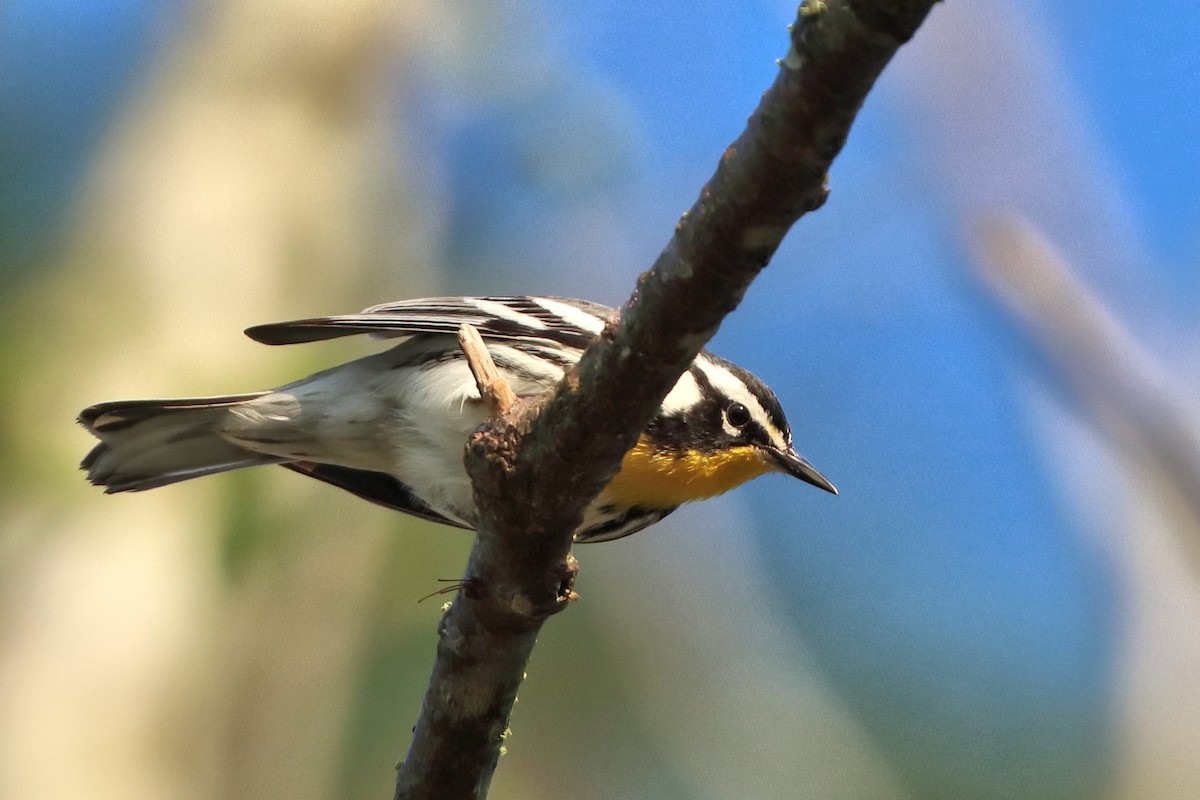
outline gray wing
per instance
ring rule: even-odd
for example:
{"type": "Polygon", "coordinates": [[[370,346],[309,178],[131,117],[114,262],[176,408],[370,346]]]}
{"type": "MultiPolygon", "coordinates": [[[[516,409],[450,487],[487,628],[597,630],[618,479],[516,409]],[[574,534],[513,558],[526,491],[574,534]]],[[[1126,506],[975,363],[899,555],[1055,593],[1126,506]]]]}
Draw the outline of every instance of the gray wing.
{"type": "Polygon", "coordinates": [[[265,344],[278,345],[309,342],[365,333],[380,338],[402,337],[423,334],[455,334],[463,323],[472,324],[485,338],[504,340],[542,339],[573,347],[583,348],[592,341],[615,316],[614,310],[600,304],[575,299],[514,296],[510,297],[447,297],[410,300],[373,306],[357,314],[306,319],[255,326],[245,330],[248,337],[265,344]]]}

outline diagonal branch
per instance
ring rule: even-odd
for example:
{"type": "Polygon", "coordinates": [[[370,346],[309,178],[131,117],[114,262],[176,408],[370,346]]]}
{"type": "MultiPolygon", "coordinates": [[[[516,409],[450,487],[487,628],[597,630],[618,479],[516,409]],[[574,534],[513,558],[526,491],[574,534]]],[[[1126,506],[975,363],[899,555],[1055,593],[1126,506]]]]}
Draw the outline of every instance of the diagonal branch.
{"type": "Polygon", "coordinates": [[[485,797],[524,668],[541,624],[570,601],[576,566],[570,554],[572,531],[581,523],[583,510],[609,481],[664,397],[774,253],[789,228],[801,215],[822,205],[827,195],[826,174],[871,86],[899,47],[913,35],[935,0],[805,0],[792,27],[790,47],[777,76],[739,138],[725,152],[716,171],[650,271],[642,275],[618,322],[609,325],[552,397],[539,407],[521,405],[475,432],[465,456],[481,517],[461,592],[441,622],[437,658],[411,747],[398,775],[395,799],[485,797]]]}
{"type": "Polygon", "coordinates": [[[1131,454],[1135,462],[1149,466],[1153,487],[1164,498],[1163,505],[1172,511],[1193,569],[1200,573],[1200,544],[1193,535],[1200,530],[1200,428],[1195,400],[1177,384],[1176,378],[1138,343],[1131,332],[1082,282],[1069,265],[1033,226],[1020,218],[998,215],[980,219],[974,231],[979,273],[1014,318],[1031,333],[1081,407],[1111,439],[1131,454]]]}
{"type": "Polygon", "coordinates": [[[481,335],[474,326],[465,323],[460,326],[458,338],[481,397],[488,409],[490,417],[495,418],[508,413],[516,402],[516,396],[507,382],[500,374],[489,352],[481,335]]]}

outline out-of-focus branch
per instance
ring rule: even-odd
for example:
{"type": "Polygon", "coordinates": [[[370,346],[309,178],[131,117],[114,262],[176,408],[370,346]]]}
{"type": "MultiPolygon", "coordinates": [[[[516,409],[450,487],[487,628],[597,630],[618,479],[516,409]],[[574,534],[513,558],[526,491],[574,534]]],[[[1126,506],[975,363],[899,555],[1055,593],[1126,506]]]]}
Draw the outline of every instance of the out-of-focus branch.
{"type": "MultiPolygon", "coordinates": [[[[1025,221],[1010,217],[993,217],[978,224],[976,239],[981,276],[1010,312],[1033,335],[1080,404],[1113,440],[1134,453],[1139,461],[1152,465],[1157,488],[1168,490],[1174,506],[1187,512],[1192,533],[1200,533],[1200,407],[1173,382],[1166,370],[1146,352],[1101,301],[1087,289],[1045,239],[1025,221]]],[[[1186,543],[1200,569],[1200,541],[1186,543]]]]}
{"type": "Polygon", "coordinates": [[[486,795],[523,670],[541,624],[573,598],[572,533],[581,522],[583,510],[610,479],[663,398],[774,253],[790,226],[803,214],[820,206],[827,196],[826,174],[871,86],[896,50],[914,34],[935,0],[805,0],[792,27],[790,45],[777,76],[739,138],[725,152],[716,171],[650,271],[643,275],[618,320],[608,326],[549,401],[539,406],[521,405],[478,431],[470,441],[466,460],[481,517],[461,592],[442,621],[437,659],[409,753],[397,778],[396,798],[476,798],[486,795]]]}

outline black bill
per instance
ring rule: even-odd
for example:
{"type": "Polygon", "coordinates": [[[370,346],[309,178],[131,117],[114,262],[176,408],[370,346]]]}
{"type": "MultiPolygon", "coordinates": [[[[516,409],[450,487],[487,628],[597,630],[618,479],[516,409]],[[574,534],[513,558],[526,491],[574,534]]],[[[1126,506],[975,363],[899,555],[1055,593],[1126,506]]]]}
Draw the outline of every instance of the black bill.
{"type": "Polygon", "coordinates": [[[837,496],[838,491],[834,484],[805,459],[790,449],[786,451],[770,449],[770,454],[782,471],[837,496]]]}

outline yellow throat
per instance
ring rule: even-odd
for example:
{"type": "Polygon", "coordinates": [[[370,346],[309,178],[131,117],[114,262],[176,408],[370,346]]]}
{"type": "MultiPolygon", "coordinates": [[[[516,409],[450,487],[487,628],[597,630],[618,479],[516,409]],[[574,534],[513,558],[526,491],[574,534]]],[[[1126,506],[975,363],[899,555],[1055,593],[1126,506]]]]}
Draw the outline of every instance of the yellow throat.
{"type": "Polygon", "coordinates": [[[760,450],[747,444],[712,453],[689,451],[677,453],[655,449],[643,435],[623,459],[621,468],[604,493],[607,499],[621,507],[640,506],[651,508],[672,507],[686,502],[715,496],[773,469],[760,450]]]}

